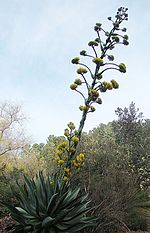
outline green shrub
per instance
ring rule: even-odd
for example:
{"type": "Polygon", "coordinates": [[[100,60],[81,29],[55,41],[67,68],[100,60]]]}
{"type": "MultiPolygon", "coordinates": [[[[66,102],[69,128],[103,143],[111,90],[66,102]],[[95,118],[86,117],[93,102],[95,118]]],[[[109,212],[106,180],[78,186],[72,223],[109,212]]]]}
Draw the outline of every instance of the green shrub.
{"type": "Polygon", "coordinates": [[[140,216],[142,215],[136,212],[132,212],[128,217],[127,220],[127,224],[130,230],[135,230],[133,231],[141,230],[146,231],[148,227],[146,218],[142,216],[140,216]]]}
{"type": "MultiPolygon", "coordinates": [[[[23,174],[22,170],[15,168],[11,171],[7,171],[4,166],[4,169],[0,169],[0,199],[2,203],[3,201],[7,202],[11,200],[15,201],[12,190],[16,191],[16,180],[20,180],[21,182],[22,172],[23,174]]],[[[3,212],[7,211],[7,208],[0,203],[0,216],[3,215],[3,212]]]]}

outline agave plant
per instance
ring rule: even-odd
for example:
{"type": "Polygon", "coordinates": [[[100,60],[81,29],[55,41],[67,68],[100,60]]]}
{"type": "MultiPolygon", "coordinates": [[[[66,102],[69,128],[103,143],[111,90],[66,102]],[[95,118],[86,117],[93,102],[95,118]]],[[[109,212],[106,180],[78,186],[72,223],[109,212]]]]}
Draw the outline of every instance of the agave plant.
{"type": "Polygon", "coordinates": [[[42,173],[39,173],[35,179],[31,179],[25,175],[25,182],[24,187],[18,184],[19,192],[16,196],[17,201],[18,199],[19,206],[16,207],[10,204],[5,204],[10,211],[13,218],[19,223],[18,227],[17,232],[23,232],[46,233],[73,233],[94,225],[95,218],[86,216],[87,212],[90,211],[89,203],[87,195],[80,195],[80,189],[78,188],[71,190],[70,186],[63,182],[59,182],[58,178],[54,175],[53,177],[49,175],[45,177],[42,173]]]}

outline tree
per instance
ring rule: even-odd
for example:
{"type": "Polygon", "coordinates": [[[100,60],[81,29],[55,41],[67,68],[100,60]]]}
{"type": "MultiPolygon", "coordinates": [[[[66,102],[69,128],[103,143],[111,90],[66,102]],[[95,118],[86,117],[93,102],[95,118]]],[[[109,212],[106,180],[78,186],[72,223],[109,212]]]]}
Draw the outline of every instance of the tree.
{"type": "Polygon", "coordinates": [[[18,105],[7,103],[0,103],[0,156],[10,153],[17,153],[19,149],[20,149],[25,145],[26,139],[25,139],[22,127],[22,124],[25,119],[25,118],[21,112],[21,107],[18,105]]]}
{"type": "Polygon", "coordinates": [[[112,125],[114,133],[116,137],[116,141],[118,145],[120,145],[125,148],[124,149],[124,154],[128,155],[128,159],[130,160],[130,165],[136,174],[139,175],[139,182],[145,184],[147,183],[150,170],[149,156],[150,146],[150,137],[149,122],[148,120],[144,121],[143,113],[139,112],[139,108],[136,108],[135,103],[132,102],[127,109],[127,107],[123,108],[125,109],[119,108],[117,108],[116,113],[118,117],[118,120],[113,122],[112,125]]]}
{"type": "Polygon", "coordinates": [[[23,129],[23,123],[25,119],[25,117],[22,113],[21,108],[21,106],[5,102],[4,103],[0,103],[0,188],[0,199],[2,200],[6,200],[10,199],[11,196],[12,198],[12,192],[10,186],[14,186],[16,180],[20,178],[23,171],[21,165],[19,168],[19,156],[22,150],[25,146],[28,141],[24,134],[23,129]]]}

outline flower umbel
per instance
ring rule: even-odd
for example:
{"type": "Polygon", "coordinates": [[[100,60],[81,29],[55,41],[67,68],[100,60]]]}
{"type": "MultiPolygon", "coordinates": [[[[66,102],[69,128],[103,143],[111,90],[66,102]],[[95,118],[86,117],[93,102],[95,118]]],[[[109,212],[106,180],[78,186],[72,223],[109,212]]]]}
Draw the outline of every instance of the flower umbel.
{"type": "Polygon", "coordinates": [[[81,67],[77,69],[77,73],[80,74],[84,74],[88,72],[86,68],[81,67]]]}

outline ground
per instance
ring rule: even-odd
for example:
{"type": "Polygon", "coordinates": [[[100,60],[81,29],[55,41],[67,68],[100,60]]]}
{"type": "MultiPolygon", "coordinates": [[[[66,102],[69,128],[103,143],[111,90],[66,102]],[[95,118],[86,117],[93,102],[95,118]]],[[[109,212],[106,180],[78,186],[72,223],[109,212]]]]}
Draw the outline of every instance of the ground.
{"type": "MultiPolygon", "coordinates": [[[[13,220],[12,219],[9,214],[8,216],[6,216],[0,219],[0,233],[13,233],[15,229],[15,221],[13,220]]],[[[133,231],[119,232],[122,233],[150,233],[150,228],[149,231],[133,231]]],[[[149,219],[148,220],[149,222],[149,219]]]]}

